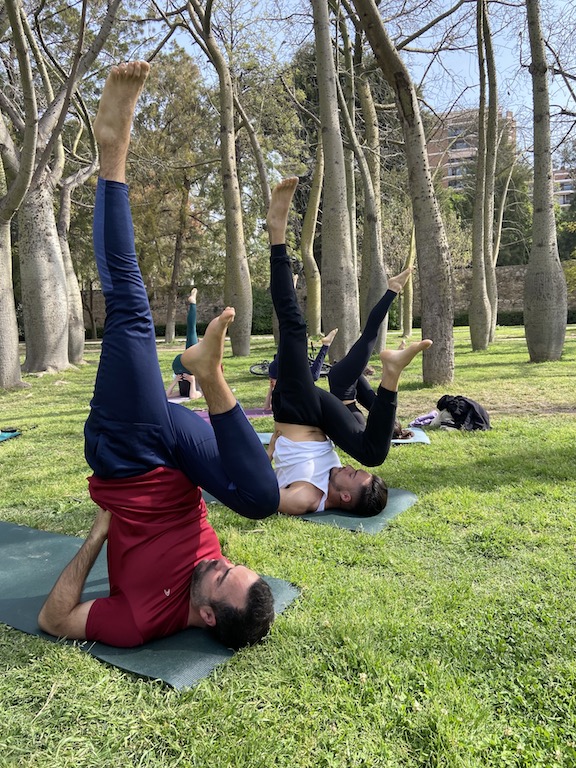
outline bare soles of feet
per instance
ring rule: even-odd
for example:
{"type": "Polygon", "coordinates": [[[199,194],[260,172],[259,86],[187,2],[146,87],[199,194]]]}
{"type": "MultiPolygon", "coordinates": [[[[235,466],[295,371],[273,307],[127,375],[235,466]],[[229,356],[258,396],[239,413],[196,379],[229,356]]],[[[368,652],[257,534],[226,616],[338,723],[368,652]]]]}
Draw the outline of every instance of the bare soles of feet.
{"type": "Polygon", "coordinates": [[[413,271],[414,267],[409,267],[396,276],[392,277],[388,279],[388,289],[397,293],[401,291],[405,285],[413,271]]]}
{"type": "Polygon", "coordinates": [[[420,353],[432,346],[433,342],[428,339],[408,344],[404,349],[390,350],[385,350],[380,353],[380,359],[382,363],[383,373],[386,372],[399,376],[403,369],[408,366],[413,359],[420,353]]]}
{"type": "Polygon", "coordinates": [[[228,327],[233,321],[235,316],[235,309],[227,306],[222,313],[210,322],[202,339],[195,345],[186,349],[181,358],[182,364],[196,375],[202,387],[202,378],[221,370],[221,366],[226,335],[228,327]]]}
{"type": "Polygon", "coordinates": [[[338,332],[338,328],[334,328],[336,329],[331,330],[328,334],[320,340],[321,344],[324,346],[330,346],[338,332]]]}
{"type": "Polygon", "coordinates": [[[285,242],[285,232],[287,224],[290,205],[296,188],[298,184],[298,177],[290,177],[281,181],[272,191],[271,200],[266,219],[268,233],[271,244],[281,244],[285,242]]]}
{"type": "Polygon", "coordinates": [[[94,121],[94,130],[97,141],[101,146],[120,141],[129,142],[132,119],[136,103],[151,67],[146,61],[135,61],[113,67],[106,81],[100,101],[97,115],[94,121]]]}
{"type": "Polygon", "coordinates": [[[189,304],[196,303],[197,293],[197,288],[192,288],[187,300],[189,304]]]}

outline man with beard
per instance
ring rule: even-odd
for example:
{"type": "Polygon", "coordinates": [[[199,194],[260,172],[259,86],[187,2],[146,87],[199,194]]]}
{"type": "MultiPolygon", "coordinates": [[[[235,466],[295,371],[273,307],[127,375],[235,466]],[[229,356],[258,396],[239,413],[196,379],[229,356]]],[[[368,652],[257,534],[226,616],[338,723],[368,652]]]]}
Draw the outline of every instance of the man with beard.
{"type": "Polygon", "coordinates": [[[126,180],[126,162],[135,105],[150,69],[147,62],[133,62],[112,68],[103,91],[94,130],[102,154],[94,214],[94,249],[106,305],[106,325],[91,411],[85,426],[85,455],[94,473],[89,480],[90,495],[99,508],[92,528],[79,551],[62,572],[39,614],[39,627],[52,635],[99,641],[113,646],[132,647],[192,626],[206,628],[228,647],[237,648],[259,641],[267,632],[274,617],[272,590],[257,573],[223,558],[217,536],[209,524],[200,485],[240,515],[259,520],[277,512],[279,501],[278,485],[265,451],[224,379],[221,364],[226,332],[235,315],[230,306],[211,322],[202,341],[182,353],[182,364],[198,378],[210,412],[211,426],[187,408],[167,402],[157,356],[154,327],[143,279],[138,268],[126,180]],[[87,577],[107,538],[110,596],[82,602],[80,597],[87,577]],[[129,392],[118,391],[117,383],[122,374],[133,382],[129,392]]]}

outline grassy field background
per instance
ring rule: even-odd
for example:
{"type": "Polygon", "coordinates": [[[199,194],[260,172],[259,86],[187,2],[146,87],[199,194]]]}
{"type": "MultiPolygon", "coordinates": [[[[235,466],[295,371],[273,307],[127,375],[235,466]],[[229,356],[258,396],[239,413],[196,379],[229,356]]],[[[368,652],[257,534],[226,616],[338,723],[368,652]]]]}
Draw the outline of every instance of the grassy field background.
{"type": "MultiPolygon", "coordinates": [[[[267,641],[240,653],[193,689],[177,692],[157,681],[147,681],[104,664],[72,646],[48,643],[0,625],[0,766],[164,766],[353,768],[432,766],[518,766],[576,766],[576,460],[576,327],[570,326],[562,362],[530,365],[521,328],[501,328],[489,352],[470,352],[467,329],[456,329],[456,379],[449,388],[423,388],[418,361],[403,376],[398,413],[403,424],[434,407],[441,394],[466,395],[485,405],[495,428],[487,433],[432,433],[432,444],[394,447],[380,472],[390,485],[415,491],[420,501],[377,535],[356,534],[279,516],[256,522],[245,520],[216,504],[209,511],[227,556],[264,573],[294,582],[302,591],[300,599],[278,618],[267,641]]],[[[21,427],[23,436],[0,444],[0,519],[73,535],[86,535],[94,512],[87,490],[82,434],[98,361],[99,344],[87,344],[85,366],[54,375],[25,377],[30,388],[0,394],[0,425],[21,427]]],[[[268,383],[249,374],[249,363],[273,356],[272,338],[256,338],[250,358],[232,358],[227,344],[224,372],[244,407],[261,406],[268,383]]],[[[175,348],[157,346],[167,384],[175,348]]],[[[254,426],[270,432],[271,419],[258,419],[254,426]]]]}

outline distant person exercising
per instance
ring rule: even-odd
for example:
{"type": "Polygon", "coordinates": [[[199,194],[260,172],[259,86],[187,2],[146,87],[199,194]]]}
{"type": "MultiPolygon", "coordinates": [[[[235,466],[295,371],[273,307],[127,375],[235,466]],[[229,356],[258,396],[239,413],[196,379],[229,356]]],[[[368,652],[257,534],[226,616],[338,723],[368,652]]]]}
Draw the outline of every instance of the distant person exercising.
{"type": "Polygon", "coordinates": [[[89,480],[90,495],[99,508],[86,541],[58,579],[39,614],[39,626],[49,634],[130,647],[192,627],[210,629],[225,646],[237,648],[257,641],[266,634],[274,618],[273,598],[268,584],[254,571],[224,559],[216,533],[209,524],[200,485],[227,506],[247,518],[261,519],[277,512],[279,501],[278,485],[266,453],[224,379],[221,364],[226,332],[235,312],[229,307],[210,323],[202,341],[183,352],[182,361],[199,378],[210,413],[210,426],[198,414],[167,401],[157,357],[153,320],[137,261],[125,173],[134,109],[150,68],[147,62],[134,62],[113,67],[104,87],[94,129],[101,156],[94,215],[94,251],[106,304],[106,324],[91,410],[85,426],[85,456],[94,473],[89,480]],[[82,602],[81,596],[85,581],[106,539],[110,596],[82,602]],[[134,381],[130,392],[119,391],[116,383],[121,371],[134,381]]]}
{"type": "MultiPolygon", "coordinates": [[[[202,393],[197,390],[195,376],[182,365],[182,354],[178,354],[174,359],[172,363],[172,367],[174,374],[174,379],[170,385],[166,393],[168,398],[173,397],[177,385],[179,396],[193,400],[198,399],[202,397],[202,393]]],[[[196,329],[197,317],[197,288],[192,288],[188,298],[187,321],[186,349],[198,343],[197,328],[196,329]]]]}
{"type": "Polygon", "coordinates": [[[403,370],[417,354],[431,346],[432,341],[426,340],[411,344],[403,350],[386,350],[380,353],[382,376],[365,424],[361,425],[347,406],[355,402],[357,381],[367,366],[381,324],[393,300],[408,279],[411,269],[389,280],[389,288],[371,312],[361,336],[344,358],[331,368],[331,387],[337,388],[337,395],[315,386],[308,365],[306,327],[294,289],[291,267],[285,244],[289,208],[298,180],[290,178],[281,182],[273,191],[267,221],[271,252],[271,294],[279,323],[278,380],[272,396],[275,430],[268,452],[273,459],[280,489],[280,512],[294,516],[330,508],[340,508],[362,516],[374,516],[386,506],[387,486],[381,478],[364,470],[342,465],[334,449],[334,444],[364,465],[377,467],[386,459],[394,429],[398,383],[403,370]]]}

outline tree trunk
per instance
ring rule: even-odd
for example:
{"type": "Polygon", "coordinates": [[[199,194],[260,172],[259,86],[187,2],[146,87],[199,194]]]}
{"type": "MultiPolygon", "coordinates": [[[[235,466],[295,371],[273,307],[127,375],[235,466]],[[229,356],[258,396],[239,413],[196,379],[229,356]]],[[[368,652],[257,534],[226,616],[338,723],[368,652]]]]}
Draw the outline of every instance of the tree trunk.
{"type": "Polygon", "coordinates": [[[97,328],[94,311],[94,292],[93,281],[90,279],[88,291],[84,288],[82,292],[82,300],[83,308],[88,314],[90,325],[91,340],[96,340],[98,337],[97,328]]]}
{"type": "Polygon", "coordinates": [[[484,264],[486,276],[486,289],[490,310],[489,342],[494,341],[497,321],[498,303],[498,293],[495,267],[496,263],[493,252],[495,225],[494,219],[495,203],[495,184],[497,156],[499,147],[498,128],[498,91],[496,67],[489,21],[489,8],[487,0],[481,0],[484,4],[483,24],[484,30],[483,36],[486,53],[486,63],[488,82],[488,106],[486,130],[486,171],[484,216],[485,214],[484,235],[484,264]]]}
{"type": "MultiPolygon", "coordinates": [[[[364,318],[365,322],[371,308],[379,301],[387,287],[386,277],[383,263],[380,206],[375,194],[372,179],[372,173],[357,136],[343,98],[341,98],[341,114],[345,124],[349,141],[354,151],[363,185],[364,203],[363,253],[365,257],[363,264],[362,279],[368,312],[364,318]]],[[[385,344],[388,316],[380,327],[377,342],[379,351],[385,344]]]]}
{"type": "MultiPolygon", "coordinates": [[[[339,56],[335,61],[335,70],[343,79],[342,90],[347,111],[354,131],[356,127],[356,106],[355,79],[351,44],[347,26],[339,12],[342,9],[333,9],[340,14],[338,26],[342,37],[343,66],[339,66],[339,56]]],[[[359,273],[357,235],[357,197],[355,167],[355,152],[351,146],[345,146],[344,151],[346,174],[347,203],[350,231],[350,241],[353,269],[358,279],[359,273]]]]}
{"type": "Polygon", "coordinates": [[[173,343],[175,336],[175,317],[178,285],[180,277],[182,257],[183,243],[187,231],[189,204],[189,196],[191,185],[191,181],[186,175],[183,180],[182,191],[179,213],[179,223],[175,241],[174,252],[173,266],[170,285],[167,298],[167,308],[165,338],[165,343],[169,344],[173,343]]]}
{"type": "Polygon", "coordinates": [[[313,246],[320,203],[324,171],[324,158],[321,137],[317,145],[316,160],[308,202],[302,225],[301,240],[301,253],[306,283],[307,296],[306,301],[306,317],[309,335],[319,335],[322,329],[321,316],[321,280],[320,273],[313,254],[313,246]]]}
{"type": "Polygon", "coordinates": [[[476,160],[476,177],[474,195],[472,229],[472,287],[469,308],[469,327],[472,347],[474,351],[487,349],[488,345],[491,316],[491,310],[486,287],[485,246],[486,206],[486,73],[483,31],[484,0],[478,0],[476,20],[477,30],[477,48],[479,71],[479,100],[477,126],[478,142],[476,160]]]}
{"type": "Polygon", "coordinates": [[[68,353],[68,316],[66,276],[55,221],[51,186],[45,184],[29,191],[18,213],[19,229],[19,252],[26,354],[23,370],[39,372],[63,370],[69,366],[68,353]]]}
{"type": "MultiPolygon", "coordinates": [[[[381,201],[381,162],[379,124],[373,97],[369,82],[361,66],[357,66],[357,91],[364,124],[364,154],[368,171],[369,185],[364,178],[365,220],[362,248],[362,267],[360,287],[360,311],[361,325],[363,328],[371,310],[387,289],[387,282],[382,240],[381,201]],[[373,222],[366,221],[367,217],[373,217],[373,222]]],[[[376,354],[386,347],[387,322],[382,324],[374,350],[376,354]]]]}
{"type": "Polygon", "coordinates": [[[76,365],[83,364],[84,358],[85,330],[81,291],[74,268],[70,252],[68,236],[70,223],[71,197],[73,186],[69,184],[64,184],[61,189],[60,196],[60,207],[57,224],[58,235],[66,278],[68,317],[68,358],[70,363],[76,365]]]}
{"type": "Polygon", "coordinates": [[[19,360],[19,341],[12,281],[12,264],[10,226],[10,222],[0,221],[0,389],[16,388],[24,385],[21,379],[21,372],[19,360]]]}
{"type": "Polygon", "coordinates": [[[3,4],[2,37],[7,30],[9,24],[13,35],[12,46],[17,58],[24,105],[24,128],[21,145],[18,153],[1,115],[0,118],[1,148],[0,167],[0,389],[28,386],[21,379],[18,331],[13,289],[10,223],[27,191],[33,172],[38,130],[38,115],[28,46],[26,42],[20,3],[14,0],[8,0],[3,4]],[[13,178],[9,189],[6,181],[4,158],[9,156],[12,160],[11,170],[13,178]]]}
{"type": "Polygon", "coordinates": [[[236,143],[235,135],[233,86],[228,65],[213,36],[209,33],[205,40],[211,59],[217,71],[219,79],[221,171],[225,212],[226,236],[226,269],[224,291],[226,304],[236,308],[236,318],[229,331],[234,356],[246,356],[250,354],[250,341],[253,306],[251,281],[246,251],[243,226],[242,205],[237,170],[236,143]]]}
{"type": "MultiPolygon", "coordinates": [[[[404,287],[401,297],[402,301],[401,303],[402,313],[401,320],[402,336],[407,339],[411,337],[413,330],[413,308],[414,286],[414,278],[412,274],[404,287]]],[[[410,242],[409,254],[404,266],[404,269],[414,265],[416,258],[416,247],[414,227],[412,227],[410,242]]]]}
{"type": "Polygon", "coordinates": [[[452,383],[454,370],[453,325],[453,305],[449,249],[434,190],[427,156],[425,137],[415,88],[403,63],[387,34],[377,7],[374,0],[354,0],[359,19],[385,78],[394,91],[398,113],[403,131],[416,238],[422,301],[421,311],[423,336],[434,340],[434,345],[423,354],[423,380],[427,385],[452,383]]]}
{"type": "Polygon", "coordinates": [[[312,0],[316,49],[319,102],[325,165],[322,230],[322,309],[323,325],[326,330],[339,326],[340,332],[331,348],[334,359],[341,359],[359,336],[358,291],[351,247],[350,223],[347,199],[345,160],[339,122],[337,89],[327,0],[312,0]]]}
{"type": "Polygon", "coordinates": [[[540,9],[538,0],[526,0],[531,57],[530,73],[532,77],[534,133],[534,170],[532,247],[524,283],[524,316],[525,334],[531,362],[557,361],[562,356],[567,318],[567,293],[565,277],[559,261],[555,226],[550,129],[549,98],[547,81],[548,71],[540,21],[540,9]]]}

